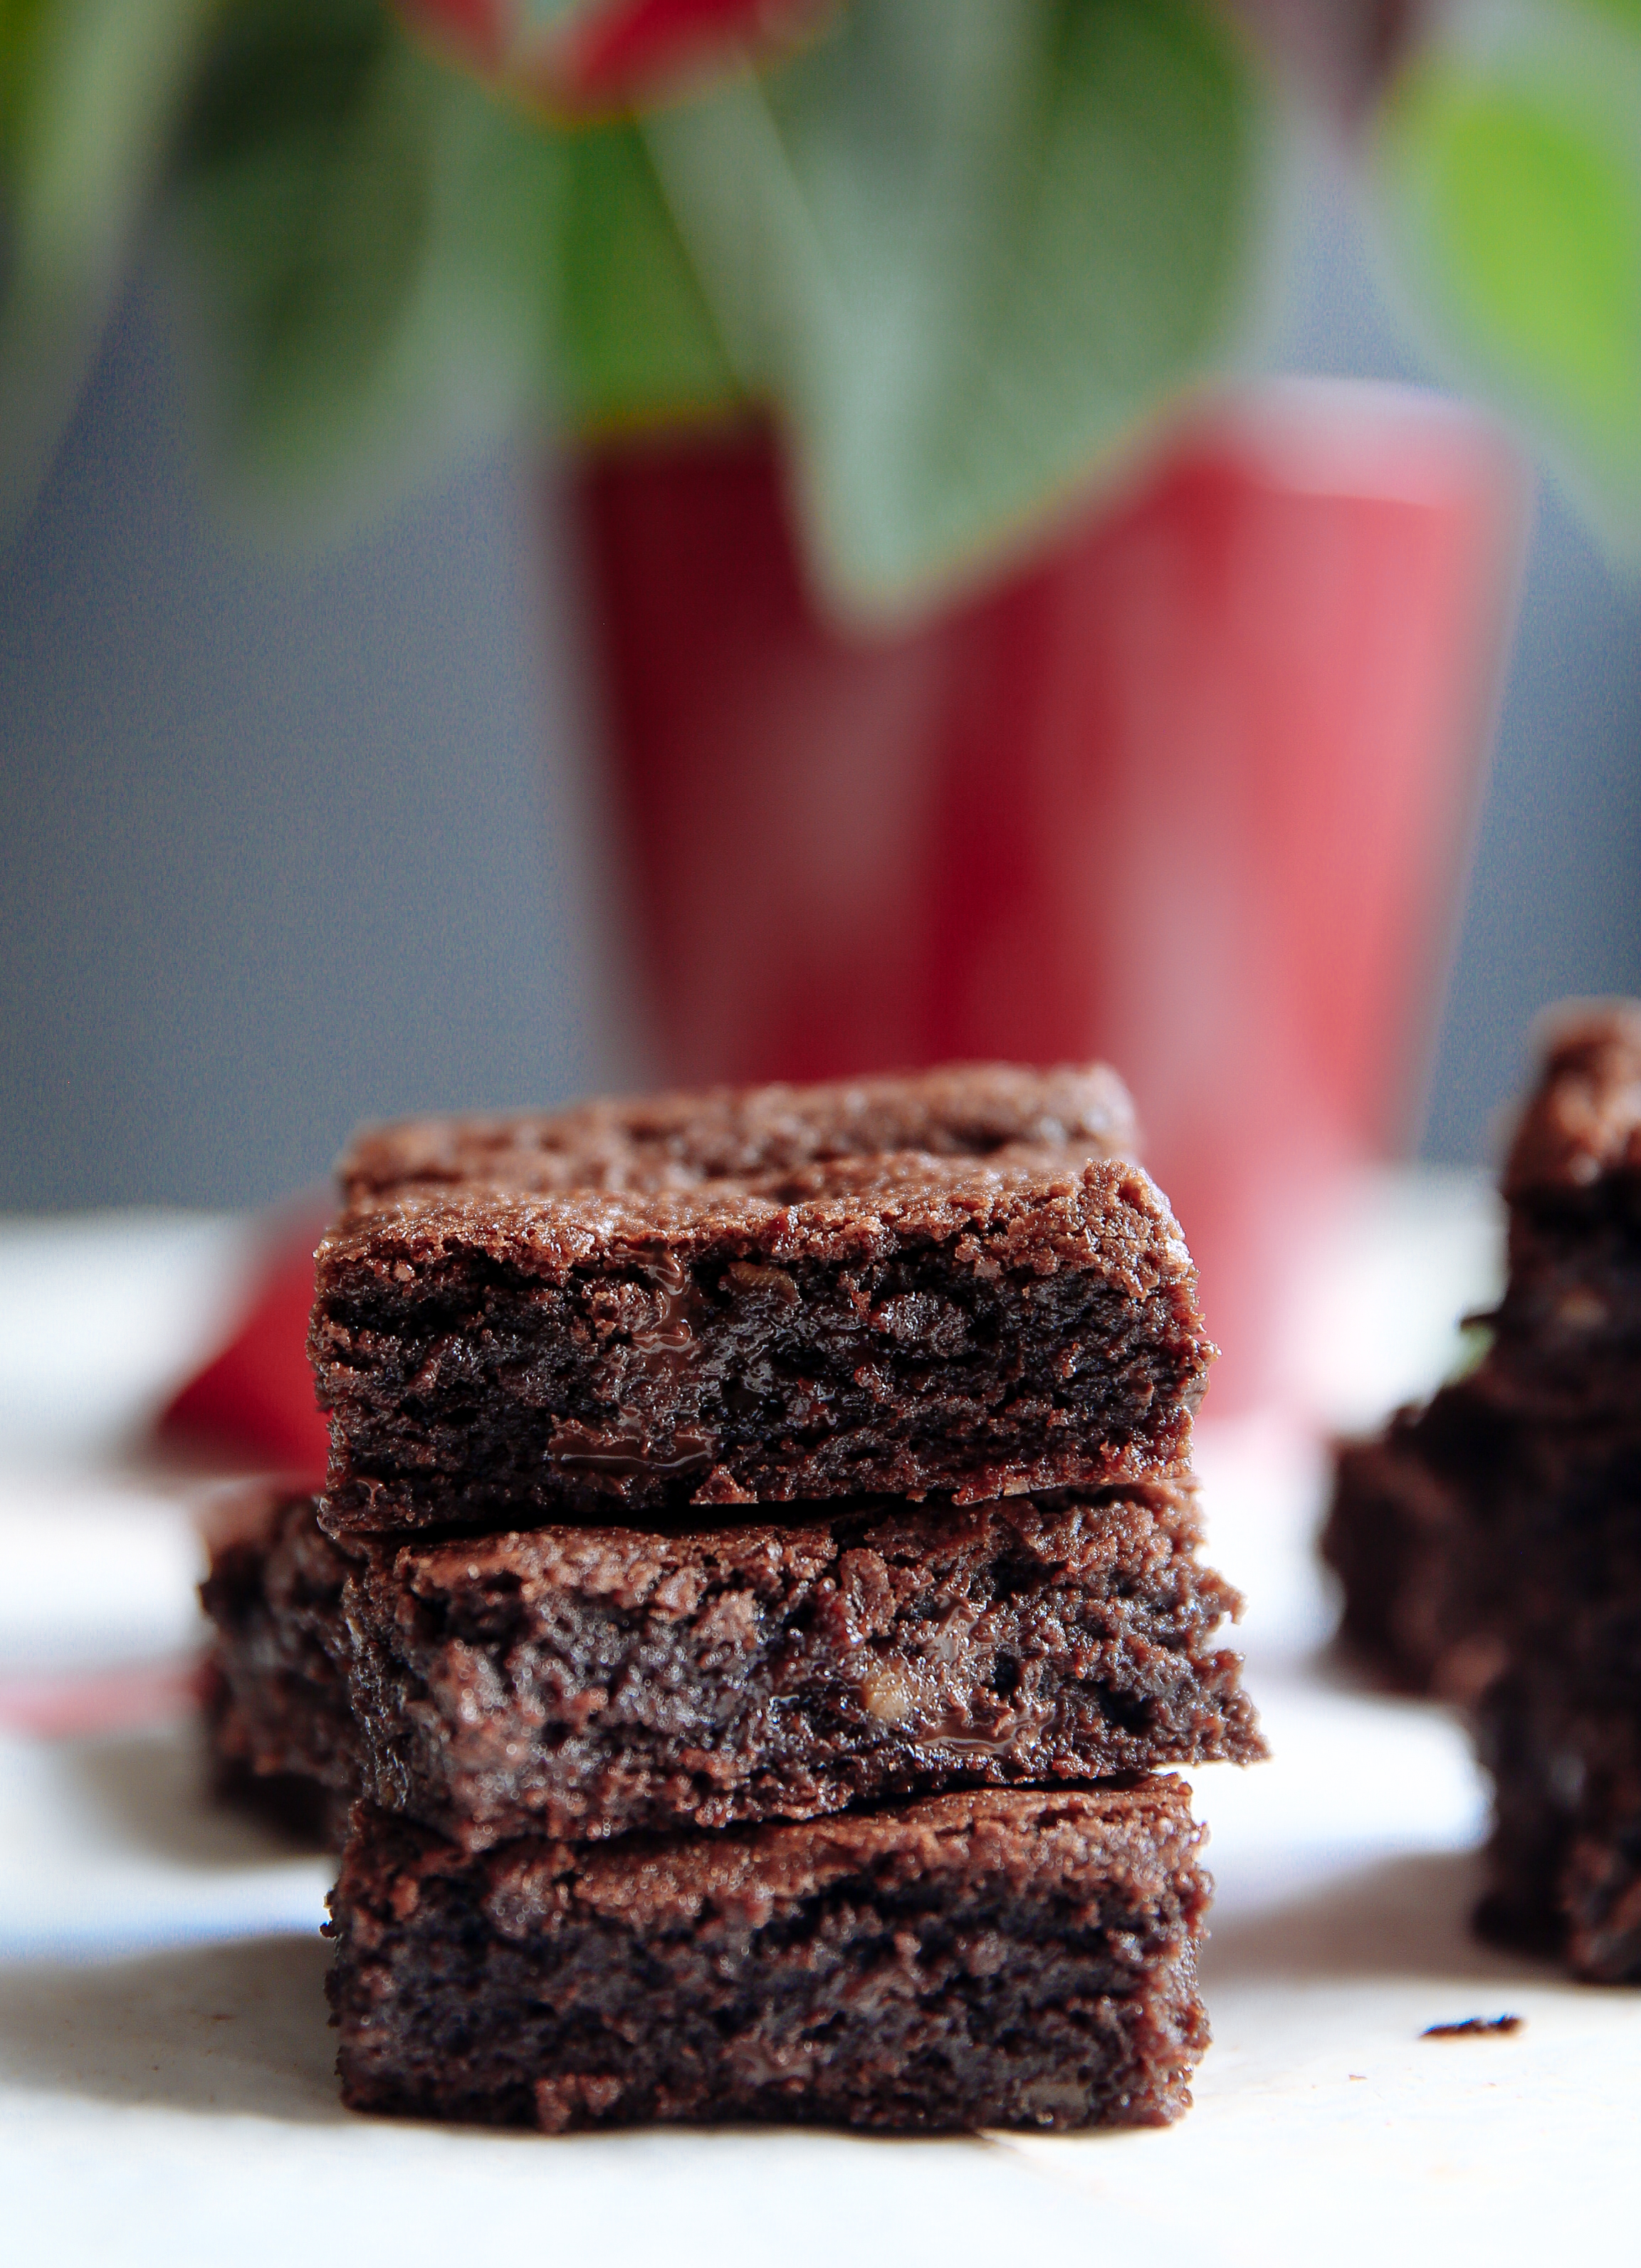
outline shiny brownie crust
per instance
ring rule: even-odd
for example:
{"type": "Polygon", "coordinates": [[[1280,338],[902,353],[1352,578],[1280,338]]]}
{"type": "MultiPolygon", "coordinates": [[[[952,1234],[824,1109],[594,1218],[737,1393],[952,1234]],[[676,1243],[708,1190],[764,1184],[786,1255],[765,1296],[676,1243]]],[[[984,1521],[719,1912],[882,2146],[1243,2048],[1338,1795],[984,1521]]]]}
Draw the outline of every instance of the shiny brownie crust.
{"type": "Polygon", "coordinates": [[[1210,1892],[1183,1786],[1148,1778],[1130,1786],[1055,1793],[985,1791],[816,1822],[578,1847],[533,1837],[470,1856],[425,1830],[361,1804],[331,1904],[338,1948],[330,1981],[344,2100],[357,2109],[563,2129],[649,2121],[780,2120],[903,2130],[1157,2124],[1179,2115],[1209,2032],[1196,1986],[1195,1950],[1210,1892]]]}

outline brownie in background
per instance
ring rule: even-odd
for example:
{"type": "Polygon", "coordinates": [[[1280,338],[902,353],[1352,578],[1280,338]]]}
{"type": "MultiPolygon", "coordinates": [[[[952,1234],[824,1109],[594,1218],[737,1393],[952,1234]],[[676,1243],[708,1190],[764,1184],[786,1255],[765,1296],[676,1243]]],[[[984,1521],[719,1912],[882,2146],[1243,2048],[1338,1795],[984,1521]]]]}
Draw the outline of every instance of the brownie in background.
{"type": "Polygon", "coordinates": [[[1480,1364],[1417,1412],[1402,1412],[1381,1440],[1344,1452],[1322,1549],[1345,1586],[1344,1631],[1378,1669],[1402,1683],[1470,1705],[1496,1794],[1489,1889],[1477,1918],[1490,1933],[1560,1950],[1574,1974],[1603,1982],[1641,1980],[1641,1004],[1617,1002],[1564,1010],[1550,1026],[1542,1077],[1522,1116],[1503,1180],[1510,1212],[1508,1280],[1480,1364]]]}
{"type": "Polygon", "coordinates": [[[244,1794],[254,1780],[268,1782],[267,1801],[305,1824],[329,1822],[324,1793],[305,1800],[298,1792],[303,1784],[341,1798],[342,1813],[358,1787],[358,1747],[348,1680],[350,1651],[341,1609],[347,1564],[320,1528],[312,1495],[273,1489],[262,1507],[247,1511],[239,1532],[215,1546],[200,1600],[213,1630],[205,1695],[206,1729],[222,1786],[244,1794]]]}

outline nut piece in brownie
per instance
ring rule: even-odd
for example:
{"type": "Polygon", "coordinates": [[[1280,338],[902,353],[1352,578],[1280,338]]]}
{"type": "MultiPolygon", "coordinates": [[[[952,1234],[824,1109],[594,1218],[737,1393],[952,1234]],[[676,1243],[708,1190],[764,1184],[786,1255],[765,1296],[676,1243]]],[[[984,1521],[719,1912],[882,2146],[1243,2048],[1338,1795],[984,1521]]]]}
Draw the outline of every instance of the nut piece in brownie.
{"type": "Polygon", "coordinates": [[[344,1800],[357,1790],[358,1763],[347,1677],[348,1643],[341,1608],[345,1562],[319,1528],[312,1496],[274,1492],[247,1529],[215,1548],[200,1599],[214,1628],[205,1694],[206,1731],[220,1790],[234,1797],[255,1797],[260,1782],[271,1808],[308,1829],[327,1824],[327,1791],[344,1800]]]}
{"type": "Polygon", "coordinates": [[[1182,1474],[1211,1358],[1188,1255],[1169,1207],[1139,1167],[1108,1152],[1111,1074],[946,1071],[853,1088],[777,1089],[567,1114],[554,1148],[548,1122],[409,1129],[364,1142],[341,1170],[360,1196],[320,1245],[310,1347],[334,1439],[325,1516],[333,1532],[526,1526],[603,1496],[612,1511],[949,1491],[960,1499],[1182,1474]],[[607,1188],[568,1186],[590,1118],[626,1127],[632,1145],[659,1112],[664,1169],[618,1161],[607,1188]],[[1081,1080],[1094,1097],[1080,1118],[1065,1100],[1081,1080]]]}
{"type": "Polygon", "coordinates": [[[808,1817],[861,1802],[980,1782],[1016,1786],[1082,1780],[1176,1762],[1255,1758],[1264,1753],[1234,1653],[1214,1646],[1215,1625],[1240,1607],[1236,1593],[1198,1563],[1196,1505],[1188,1489],[1154,1485],[1100,1494],[1016,1498],[960,1508],[865,1501],[814,1506],[798,1522],[748,1521],[664,1533],[572,1526],[436,1542],[358,1543],[345,1589],[364,1793],[471,1846],[526,1832],[573,1840],[641,1830],[808,1817]]]}
{"type": "Polygon", "coordinates": [[[1483,1758],[1496,1783],[1490,1889],[1480,1918],[1490,1932],[1561,1946],[1574,1973],[1602,1981],[1641,1977],[1641,1005],[1615,1003],[1564,1011],[1551,1028],[1544,1071],[1515,1137],[1503,1185],[1510,1209],[1510,1275],[1483,1361],[1418,1413],[1403,1413],[1379,1448],[1346,1453],[1323,1549],[1346,1585],[1345,1627],[1404,1678],[1475,1704],[1483,1758]]]}
{"type": "Polygon", "coordinates": [[[355,2108],[562,2129],[648,2121],[774,2120],[911,2130],[1162,2123],[1188,2106],[1188,2078],[1210,2036],[1195,1982],[1195,1950],[1210,1892],[1183,1785],[1149,1777],[1129,1786],[1056,1793],[982,1791],[817,1822],[576,1846],[531,1837],[470,1855],[422,1828],[361,1804],[331,1904],[338,1949],[330,1980],[344,2099],[355,2108]]]}

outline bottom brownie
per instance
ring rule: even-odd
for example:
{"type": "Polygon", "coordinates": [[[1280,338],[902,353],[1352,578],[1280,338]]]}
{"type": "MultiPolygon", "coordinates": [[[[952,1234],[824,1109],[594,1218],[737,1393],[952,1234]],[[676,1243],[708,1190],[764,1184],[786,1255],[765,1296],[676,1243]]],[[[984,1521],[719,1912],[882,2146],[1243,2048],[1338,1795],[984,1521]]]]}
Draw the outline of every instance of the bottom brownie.
{"type": "Polygon", "coordinates": [[[361,1803],[331,1904],[338,1951],[329,1982],[344,2099],[355,2108],[560,2130],[649,2121],[776,2120],[906,2130],[1163,2124],[1188,2106],[1188,2078],[1210,2037],[1196,1982],[1195,1951],[1211,1892],[1183,1783],[1145,1776],[1074,1792],[972,1792],[797,1824],[621,1839],[589,1848],[526,1837],[471,1856],[426,1830],[361,1803]]]}

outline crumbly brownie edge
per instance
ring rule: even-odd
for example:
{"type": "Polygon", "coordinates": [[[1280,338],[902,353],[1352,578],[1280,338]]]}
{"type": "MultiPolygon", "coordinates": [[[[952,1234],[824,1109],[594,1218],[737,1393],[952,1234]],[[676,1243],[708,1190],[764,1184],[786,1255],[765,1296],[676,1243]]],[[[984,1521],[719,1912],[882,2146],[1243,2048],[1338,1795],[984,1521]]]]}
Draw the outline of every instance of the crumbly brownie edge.
{"type": "Polygon", "coordinates": [[[1209,2041],[1194,1962],[1211,1889],[1181,1784],[1147,1778],[1123,1788],[953,1796],[819,1822],[658,1839],[634,1837],[587,1852],[530,1839],[468,1859],[429,1832],[360,1805],[332,1906],[338,1950],[330,1981],[344,2099],[355,2108],[562,2129],[659,2120],[807,2122],[905,2131],[1163,2123],[1188,2106],[1188,2074],[1209,2041]]]}
{"type": "Polygon", "coordinates": [[[577,1839],[651,1829],[800,1818],[956,1786],[1050,1784],[1221,1758],[1249,1763],[1264,1753],[1236,1654],[1213,1640],[1240,1600],[1196,1558],[1198,1521],[1189,1491],[1156,1487],[1097,1498],[1012,1498],[982,1506],[825,1506],[791,1523],[742,1522],[673,1533],[568,1528],[431,1543],[359,1543],[344,1596],[365,1794],[473,1846],[524,1832],[577,1839]]]}

